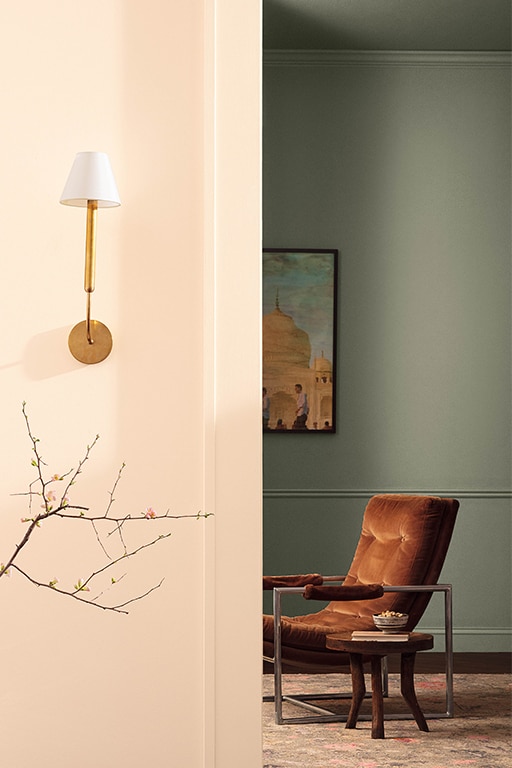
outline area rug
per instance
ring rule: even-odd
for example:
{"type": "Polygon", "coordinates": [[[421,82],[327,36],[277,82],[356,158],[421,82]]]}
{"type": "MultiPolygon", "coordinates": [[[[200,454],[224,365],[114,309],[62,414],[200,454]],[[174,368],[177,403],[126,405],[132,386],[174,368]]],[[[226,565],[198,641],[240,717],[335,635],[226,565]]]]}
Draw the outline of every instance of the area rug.
{"type": "MultiPolygon", "coordinates": [[[[385,740],[371,739],[371,721],[358,721],[356,729],[346,729],[344,723],[295,724],[275,725],[273,703],[263,703],[263,768],[453,768],[457,767],[480,768],[512,768],[512,723],[511,718],[512,676],[505,674],[489,675],[469,674],[454,676],[455,717],[442,719],[428,719],[429,733],[420,732],[413,720],[385,720],[385,740]]],[[[305,675],[284,675],[284,693],[337,692],[342,684],[347,691],[348,675],[309,676],[305,675]]],[[[423,712],[445,712],[445,675],[419,675],[415,676],[416,693],[423,712]]],[[[389,696],[384,703],[385,715],[403,710],[398,675],[389,675],[389,696]]],[[[305,714],[304,710],[285,703],[284,714],[290,716],[305,714]]],[[[264,694],[272,694],[272,675],[264,675],[264,694]]],[[[361,714],[371,714],[370,700],[363,702],[361,714]]],[[[348,711],[349,702],[343,701],[334,705],[348,711]]]]}

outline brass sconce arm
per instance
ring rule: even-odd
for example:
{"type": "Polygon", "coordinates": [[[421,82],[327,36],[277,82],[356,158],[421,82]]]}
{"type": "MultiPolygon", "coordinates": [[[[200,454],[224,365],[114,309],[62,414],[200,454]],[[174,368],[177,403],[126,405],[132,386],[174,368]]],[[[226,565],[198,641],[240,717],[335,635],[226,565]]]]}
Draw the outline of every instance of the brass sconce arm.
{"type": "Polygon", "coordinates": [[[88,293],[94,292],[95,286],[96,252],[96,227],[97,219],[98,201],[94,200],[89,200],[87,204],[86,244],[84,284],[84,290],[88,293]]]}
{"type": "Polygon", "coordinates": [[[91,332],[90,308],[91,306],[91,294],[94,290],[95,286],[96,252],[96,230],[98,202],[90,199],[87,203],[86,242],[84,288],[87,295],[86,314],[86,335],[89,346],[94,343],[91,332]]]}

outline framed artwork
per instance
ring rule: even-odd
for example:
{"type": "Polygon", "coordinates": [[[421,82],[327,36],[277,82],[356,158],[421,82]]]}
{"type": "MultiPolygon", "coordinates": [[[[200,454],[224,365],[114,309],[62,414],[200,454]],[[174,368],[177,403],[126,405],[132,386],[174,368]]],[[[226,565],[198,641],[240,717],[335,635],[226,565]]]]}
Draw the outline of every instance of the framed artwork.
{"type": "Polygon", "coordinates": [[[312,434],[333,434],[336,430],[336,354],[338,251],[321,249],[263,249],[263,367],[262,398],[263,428],[265,433],[312,434]]]}

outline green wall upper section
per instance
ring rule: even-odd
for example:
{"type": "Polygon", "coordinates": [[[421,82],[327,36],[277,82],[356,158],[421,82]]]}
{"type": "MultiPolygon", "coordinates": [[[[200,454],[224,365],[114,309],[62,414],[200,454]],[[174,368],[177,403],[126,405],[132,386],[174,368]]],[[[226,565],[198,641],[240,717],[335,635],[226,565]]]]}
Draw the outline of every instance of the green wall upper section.
{"type": "Polygon", "coordinates": [[[510,488],[510,254],[510,72],[507,67],[485,66],[265,66],[264,81],[264,247],[338,248],[340,252],[338,383],[338,434],[321,436],[265,435],[265,488],[383,488],[501,490],[510,488]]]}

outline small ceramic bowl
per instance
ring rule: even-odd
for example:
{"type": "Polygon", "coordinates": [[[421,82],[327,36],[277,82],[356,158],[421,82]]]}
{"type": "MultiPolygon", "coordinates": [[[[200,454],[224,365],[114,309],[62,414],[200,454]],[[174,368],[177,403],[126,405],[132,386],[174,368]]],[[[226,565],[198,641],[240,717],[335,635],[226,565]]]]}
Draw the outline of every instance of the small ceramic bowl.
{"type": "Polygon", "coordinates": [[[374,614],[373,617],[374,623],[377,628],[385,633],[394,633],[402,631],[406,626],[408,619],[408,614],[392,615],[388,615],[374,614]]]}

